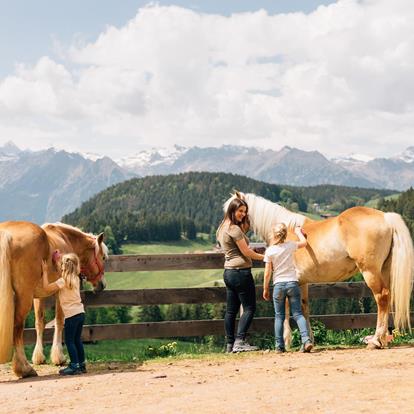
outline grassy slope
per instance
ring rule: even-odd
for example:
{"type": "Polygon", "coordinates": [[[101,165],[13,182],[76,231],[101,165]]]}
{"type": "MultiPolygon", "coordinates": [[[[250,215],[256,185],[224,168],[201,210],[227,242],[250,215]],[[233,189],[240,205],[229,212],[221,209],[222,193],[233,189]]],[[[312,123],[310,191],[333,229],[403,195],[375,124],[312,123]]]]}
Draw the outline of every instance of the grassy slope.
{"type": "MultiPolygon", "coordinates": [[[[373,199],[369,201],[365,204],[365,206],[373,208],[377,208],[378,207],[378,203],[380,199],[373,199]]],[[[396,193],[389,196],[383,197],[387,200],[395,199],[399,197],[401,195],[400,193],[396,193]]]]}
{"type": "MultiPolygon", "coordinates": [[[[213,286],[215,281],[221,282],[223,272],[221,268],[216,270],[187,270],[130,272],[116,273],[106,273],[106,277],[108,285],[107,289],[120,289],[161,288],[213,286]]],[[[194,241],[184,240],[173,242],[157,243],[135,244],[127,244],[122,246],[124,254],[155,254],[178,253],[192,253],[212,250],[213,246],[210,242],[204,239],[198,239],[194,241]]]]}
{"type": "MultiPolygon", "coordinates": [[[[199,287],[213,286],[216,283],[222,283],[222,279],[223,269],[215,270],[188,270],[154,271],[132,272],[113,273],[107,272],[105,276],[108,283],[107,289],[129,289],[162,288],[199,287]]],[[[124,254],[155,254],[178,253],[197,253],[205,251],[211,251],[213,246],[208,240],[200,238],[194,241],[184,240],[174,242],[135,244],[126,244],[122,246],[124,254]]],[[[259,269],[252,272],[254,273],[262,271],[259,269]]]]}

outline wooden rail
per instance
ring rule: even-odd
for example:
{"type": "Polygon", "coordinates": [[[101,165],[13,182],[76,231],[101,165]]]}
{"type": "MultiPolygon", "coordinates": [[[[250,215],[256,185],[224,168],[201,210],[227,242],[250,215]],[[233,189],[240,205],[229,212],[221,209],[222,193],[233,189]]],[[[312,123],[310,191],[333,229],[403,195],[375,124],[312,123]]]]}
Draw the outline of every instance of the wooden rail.
{"type": "MultiPolygon", "coordinates": [[[[125,339],[156,338],[194,336],[217,335],[224,335],[224,321],[220,319],[215,320],[207,320],[173,321],[117,324],[93,325],[83,327],[83,339],[86,341],[94,341],[108,339],[125,339]]],[[[328,329],[357,329],[371,327],[375,327],[377,314],[369,314],[313,315],[310,320],[317,320],[323,322],[328,329]]],[[[272,333],[274,329],[274,319],[270,317],[260,317],[254,319],[249,332],[265,332],[272,333]]],[[[24,330],[24,340],[26,344],[35,343],[36,339],[36,333],[34,328],[24,330]]],[[[47,328],[44,333],[45,342],[51,342],[53,337],[53,329],[47,328]]],[[[411,323],[414,324],[414,312],[411,315],[411,323]]]]}
{"type": "MultiPolygon", "coordinates": [[[[96,294],[90,291],[82,292],[83,301],[87,307],[118,306],[124,305],[129,306],[141,305],[178,304],[215,303],[224,303],[226,300],[226,291],[225,287],[206,287],[202,288],[179,288],[157,289],[121,290],[107,290],[96,294]]],[[[364,282],[339,282],[341,283],[323,284],[309,284],[309,295],[311,299],[319,299],[337,297],[359,298],[364,297],[372,297],[371,291],[364,282]]],[[[256,296],[258,300],[262,300],[262,286],[256,286],[256,296]]],[[[48,308],[54,306],[54,298],[48,298],[46,304],[48,308]]]]}
{"type": "MultiPolygon", "coordinates": [[[[169,270],[207,269],[218,269],[224,267],[224,257],[222,253],[216,252],[210,253],[175,254],[143,255],[122,255],[110,256],[105,266],[105,270],[110,272],[152,271],[169,270]]],[[[264,267],[263,261],[253,261],[253,267],[264,267]]]]}
{"type": "MultiPolygon", "coordinates": [[[[87,307],[152,305],[169,304],[224,303],[226,299],[225,287],[206,287],[204,288],[146,289],[132,290],[108,290],[97,294],[87,291],[82,293],[84,302],[87,307]]],[[[85,326],[83,330],[83,338],[87,341],[93,341],[105,339],[121,339],[224,335],[224,320],[200,320],[186,321],[174,321],[139,323],[97,325],[85,326]]],[[[111,256],[106,264],[106,271],[113,272],[118,272],[203,269],[212,269],[223,268],[224,262],[223,253],[212,253],[153,255],[127,255],[111,256]]],[[[373,297],[370,289],[362,282],[343,282],[328,284],[309,284],[309,299],[335,298],[342,297],[354,298],[373,297]]],[[[315,315],[310,318],[322,322],[330,329],[353,329],[371,327],[375,327],[376,321],[376,314],[343,314],[339,315],[315,315]]],[[[273,332],[274,318],[255,318],[251,328],[251,332],[273,332]]],[[[25,343],[35,343],[35,329],[25,329],[25,343]]],[[[45,329],[44,339],[48,342],[52,341],[53,329],[45,329]]],[[[262,300],[262,286],[257,286],[256,293],[258,300],[262,300]]],[[[54,298],[48,298],[46,306],[53,306],[54,298]]],[[[255,261],[253,267],[263,267],[263,263],[255,261]]],[[[413,325],[414,323],[414,314],[410,314],[413,325]]]]}

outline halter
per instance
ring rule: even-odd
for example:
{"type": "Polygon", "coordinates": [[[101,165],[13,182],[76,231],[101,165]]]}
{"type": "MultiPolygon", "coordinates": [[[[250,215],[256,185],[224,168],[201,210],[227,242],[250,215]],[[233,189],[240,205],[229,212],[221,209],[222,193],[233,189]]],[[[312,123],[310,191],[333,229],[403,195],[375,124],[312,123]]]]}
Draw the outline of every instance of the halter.
{"type": "MultiPolygon", "coordinates": [[[[105,268],[99,264],[97,253],[99,252],[99,246],[96,242],[95,246],[94,255],[93,259],[90,260],[88,264],[95,264],[98,269],[98,273],[89,280],[88,281],[92,283],[92,282],[99,281],[104,276],[105,268]]],[[[88,268],[84,266],[81,266],[81,273],[85,274],[85,270],[88,268]]]]}

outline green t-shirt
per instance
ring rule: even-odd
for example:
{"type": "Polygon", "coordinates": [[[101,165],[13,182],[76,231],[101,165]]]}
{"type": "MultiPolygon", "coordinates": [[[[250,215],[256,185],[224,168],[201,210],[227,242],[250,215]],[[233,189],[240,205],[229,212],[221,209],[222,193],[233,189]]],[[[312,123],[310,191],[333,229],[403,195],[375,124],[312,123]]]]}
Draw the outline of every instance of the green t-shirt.
{"type": "Polygon", "coordinates": [[[252,260],[248,257],[244,256],[239,249],[236,242],[240,240],[245,239],[246,243],[250,243],[248,239],[239,226],[231,224],[225,224],[218,230],[217,238],[225,254],[225,261],[224,268],[229,269],[252,268],[252,260]]]}

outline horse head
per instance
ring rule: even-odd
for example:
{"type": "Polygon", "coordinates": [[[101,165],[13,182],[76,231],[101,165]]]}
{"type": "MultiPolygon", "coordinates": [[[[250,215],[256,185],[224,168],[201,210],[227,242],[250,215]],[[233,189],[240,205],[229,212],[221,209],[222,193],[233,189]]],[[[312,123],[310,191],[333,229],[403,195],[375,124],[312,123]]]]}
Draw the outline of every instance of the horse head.
{"type": "Polygon", "coordinates": [[[277,223],[284,222],[291,231],[297,226],[301,226],[306,222],[306,217],[300,214],[292,212],[280,205],[264,198],[251,193],[245,193],[238,191],[234,191],[230,198],[223,204],[224,212],[226,212],[231,201],[238,198],[246,202],[248,209],[248,217],[250,222],[250,226],[254,233],[267,243],[270,229],[277,223]]]}
{"type": "Polygon", "coordinates": [[[105,268],[105,262],[108,257],[108,249],[103,241],[104,237],[103,232],[96,237],[93,237],[92,243],[85,249],[79,255],[81,266],[81,275],[90,283],[91,283],[95,292],[102,291],[106,286],[106,281],[104,276],[105,268]]]}
{"type": "Polygon", "coordinates": [[[239,199],[245,201],[246,201],[245,195],[244,193],[237,190],[234,190],[234,193],[231,193],[231,197],[228,199],[226,201],[223,206],[223,210],[225,214],[226,213],[228,209],[228,207],[231,201],[235,199],[239,199]]]}
{"type": "Polygon", "coordinates": [[[104,237],[103,232],[97,236],[86,233],[75,227],[64,223],[45,223],[42,227],[45,231],[49,240],[50,245],[52,249],[62,253],[74,253],[79,257],[81,269],[81,274],[93,287],[95,292],[103,290],[106,286],[106,282],[104,276],[105,266],[105,262],[108,257],[108,249],[103,241],[104,237]]]}

